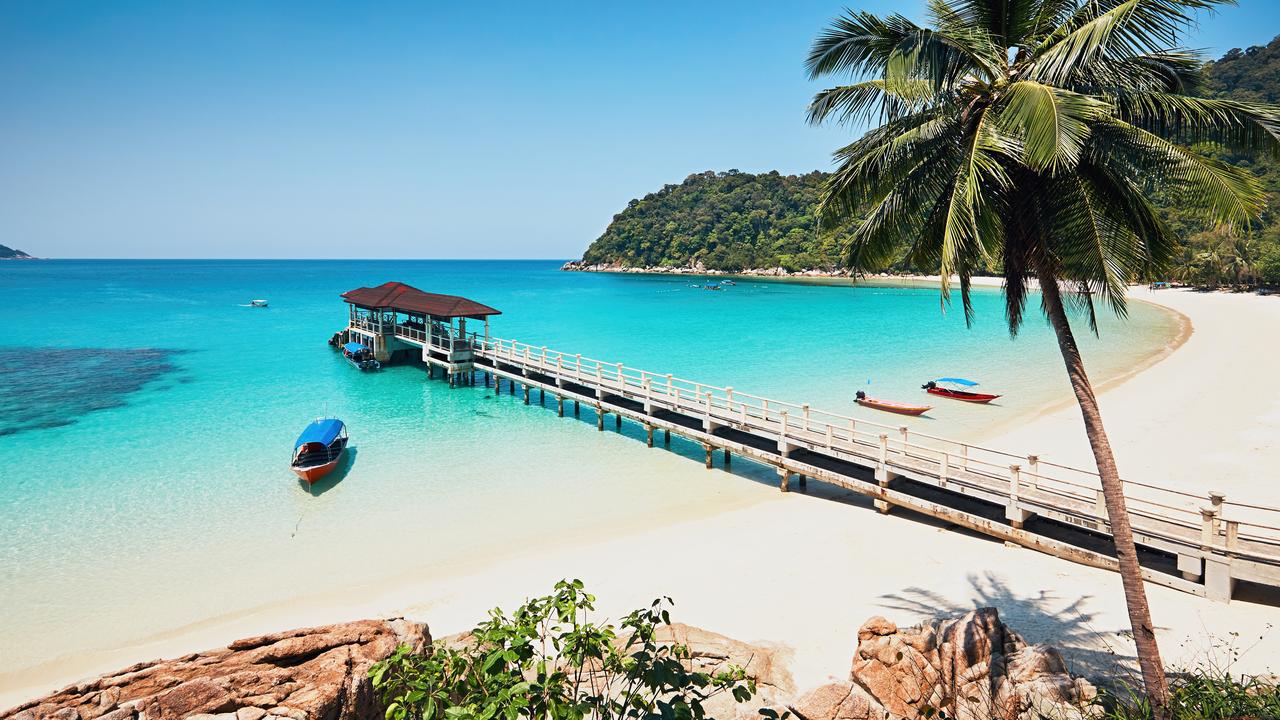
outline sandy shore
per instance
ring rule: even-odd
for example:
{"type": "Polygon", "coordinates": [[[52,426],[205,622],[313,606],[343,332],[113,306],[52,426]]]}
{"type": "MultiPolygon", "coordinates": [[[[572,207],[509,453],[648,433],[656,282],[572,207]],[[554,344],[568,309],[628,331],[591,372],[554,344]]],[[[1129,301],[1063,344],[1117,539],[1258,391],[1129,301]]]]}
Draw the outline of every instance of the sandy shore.
{"type": "MultiPolygon", "coordinates": [[[[142,659],[181,654],[259,632],[370,616],[405,615],[428,622],[437,635],[466,629],[494,605],[510,606],[566,577],[580,577],[600,598],[601,610],[613,618],[662,594],[676,599],[674,618],[746,640],[768,641],[792,647],[792,668],[801,687],[846,674],[860,623],[878,613],[905,624],[939,612],[992,604],[1028,638],[1062,646],[1078,672],[1106,673],[1133,650],[1125,637],[1127,620],[1117,575],[898,515],[879,516],[863,498],[835,491],[780,494],[775,488],[728,475],[717,468],[706,476],[735,497],[734,509],[600,539],[573,538],[533,555],[514,554],[486,566],[461,568],[436,577],[417,577],[264,609],[251,615],[215,620],[107,654],[66,660],[9,677],[0,689],[2,707],[73,680],[142,659]]],[[[1268,381],[1280,343],[1280,301],[1263,297],[1136,290],[1133,297],[1161,304],[1185,315],[1195,329],[1185,343],[1161,361],[1102,393],[1103,411],[1124,475],[1201,491],[1212,489],[1270,504],[1280,504],[1280,489],[1266,478],[1280,462],[1280,397],[1268,381]]],[[[1280,633],[1270,628],[1280,617],[1277,607],[1239,600],[1225,605],[1157,586],[1147,587],[1167,663],[1174,666],[1229,662],[1232,642],[1241,653],[1233,670],[1254,673],[1280,671],[1280,633]]],[[[1061,462],[1085,464],[1090,458],[1077,411],[1069,405],[1051,410],[988,445],[1032,451],[1061,462]]]]}

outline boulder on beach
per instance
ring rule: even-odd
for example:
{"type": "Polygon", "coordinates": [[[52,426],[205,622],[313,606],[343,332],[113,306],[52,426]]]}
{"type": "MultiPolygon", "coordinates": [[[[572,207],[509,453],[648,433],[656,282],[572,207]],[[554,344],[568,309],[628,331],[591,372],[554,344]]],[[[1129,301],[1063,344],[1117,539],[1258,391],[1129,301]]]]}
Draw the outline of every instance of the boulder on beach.
{"type": "Polygon", "coordinates": [[[1096,715],[1096,690],[1088,681],[1070,675],[1058,650],[1049,646],[1031,645],[1001,622],[996,608],[981,608],[955,618],[929,620],[914,627],[902,629],[883,617],[871,617],[860,629],[848,682],[831,683],[810,691],[789,705],[801,720],[864,720],[883,718],[915,720],[939,711],[956,720],[1032,720],[1043,717],[1080,720],[1096,715]]]}
{"type": "Polygon", "coordinates": [[[369,668],[405,644],[421,652],[432,643],[427,626],[401,619],[369,620],[289,631],[239,640],[225,647],[168,660],[139,663],[94,680],[82,682],[0,714],[0,720],[136,720],[165,720],[206,716],[226,720],[378,718],[383,713],[368,676],[369,668]]]}

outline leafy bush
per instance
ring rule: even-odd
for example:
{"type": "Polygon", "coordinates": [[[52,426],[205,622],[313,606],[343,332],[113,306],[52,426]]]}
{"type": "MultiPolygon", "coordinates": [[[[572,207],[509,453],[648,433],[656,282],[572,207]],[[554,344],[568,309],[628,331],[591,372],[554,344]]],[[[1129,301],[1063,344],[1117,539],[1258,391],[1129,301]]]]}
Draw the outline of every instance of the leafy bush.
{"type": "Polygon", "coordinates": [[[699,720],[705,717],[704,701],[728,692],[740,703],[753,697],[756,687],[743,668],[735,666],[714,675],[693,671],[688,647],[656,641],[659,626],[669,625],[669,599],[656,599],[649,607],[632,612],[621,621],[621,628],[588,620],[595,601],[578,580],[558,582],[552,595],[529,600],[509,616],[495,608],[459,647],[437,643],[429,654],[415,655],[405,646],[370,670],[373,685],[387,706],[386,719],[461,720],[558,720],[644,718],[671,720],[699,720]]]}

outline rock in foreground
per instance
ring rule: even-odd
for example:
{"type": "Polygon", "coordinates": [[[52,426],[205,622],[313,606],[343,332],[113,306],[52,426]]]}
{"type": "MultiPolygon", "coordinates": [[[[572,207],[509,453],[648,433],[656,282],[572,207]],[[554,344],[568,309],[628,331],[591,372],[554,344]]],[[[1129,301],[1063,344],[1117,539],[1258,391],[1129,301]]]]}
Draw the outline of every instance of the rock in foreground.
{"type": "Polygon", "coordinates": [[[327,720],[381,717],[381,710],[368,677],[368,669],[405,643],[421,651],[432,642],[426,625],[402,620],[369,620],[284,632],[236,641],[224,648],[189,655],[172,660],[141,663],[91,681],[80,683],[2,714],[0,720],[41,720],[48,717],[63,720],[163,720],[213,716],[221,720],[263,720],[267,718],[289,718],[293,720],[327,720]]]}
{"type": "Polygon", "coordinates": [[[910,720],[926,716],[929,711],[940,711],[957,720],[1034,720],[1041,718],[1076,720],[1092,716],[1096,691],[1088,681],[1070,675],[1059,652],[1052,647],[1031,645],[1000,621],[996,608],[982,608],[953,619],[931,620],[912,628],[901,629],[881,616],[870,619],[860,629],[849,682],[834,683],[812,690],[791,704],[791,709],[803,720],[877,720],[903,718],[910,720]]]}

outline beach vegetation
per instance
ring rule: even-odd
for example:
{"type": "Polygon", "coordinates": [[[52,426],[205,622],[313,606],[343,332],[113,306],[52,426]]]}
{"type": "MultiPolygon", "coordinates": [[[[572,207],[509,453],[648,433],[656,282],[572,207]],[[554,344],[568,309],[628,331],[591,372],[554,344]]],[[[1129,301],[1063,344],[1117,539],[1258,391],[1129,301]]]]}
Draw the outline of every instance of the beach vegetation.
{"type": "Polygon", "coordinates": [[[510,614],[498,609],[458,641],[437,642],[430,653],[414,654],[405,646],[370,670],[372,683],[387,707],[387,720],[529,720],[634,719],[697,720],[706,717],[706,701],[725,694],[743,703],[755,694],[755,684],[742,667],[729,666],[713,674],[695,669],[688,646],[661,640],[661,628],[670,625],[670,599],[662,598],[623,617],[617,625],[592,619],[595,599],[578,580],[558,582],[552,594],[527,601],[510,614]]]}
{"type": "MultiPolygon", "coordinates": [[[[1171,681],[1169,699],[1166,716],[1172,720],[1238,720],[1249,718],[1260,720],[1280,720],[1280,688],[1274,680],[1253,676],[1236,677],[1228,673],[1206,670],[1176,675],[1171,681]]],[[[1105,709],[1098,720],[1152,720],[1158,716],[1150,701],[1141,693],[1125,687],[1119,691],[1106,694],[1100,700],[1099,706],[1105,709]]]]}
{"type": "Polygon", "coordinates": [[[834,154],[839,166],[827,181],[818,210],[821,221],[832,229],[854,222],[845,261],[856,273],[878,269],[904,258],[941,276],[943,299],[952,298],[954,275],[966,319],[971,318],[970,279],[995,263],[1004,281],[1005,313],[1010,333],[1018,333],[1034,289],[1056,337],[1096,462],[1135,643],[1145,696],[1156,718],[1168,717],[1169,691],[1150,614],[1119,472],[1067,310],[1073,306],[1096,333],[1096,313],[1105,307],[1124,317],[1129,284],[1164,278],[1178,254],[1177,234],[1151,201],[1160,196],[1233,239],[1258,225],[1268,202],[1265,190],[1253,172],[1192,148],[1207,146],[1242,155],[1280,157],[1280,110],[1266,103],[1205,97],[1201,58],[1180,44],[1196,12],[1222,4],[1221,0],[1138,0],[1095,2],[1068,0],[930,0],[927,26],[896,13],[883,17],[850,9],[831,22],[813,42],[806,65],[811,77],[848,76],[851,82],[819,91],[808,108],[811,123],[844,122],[872,128],[834,154]]]}

